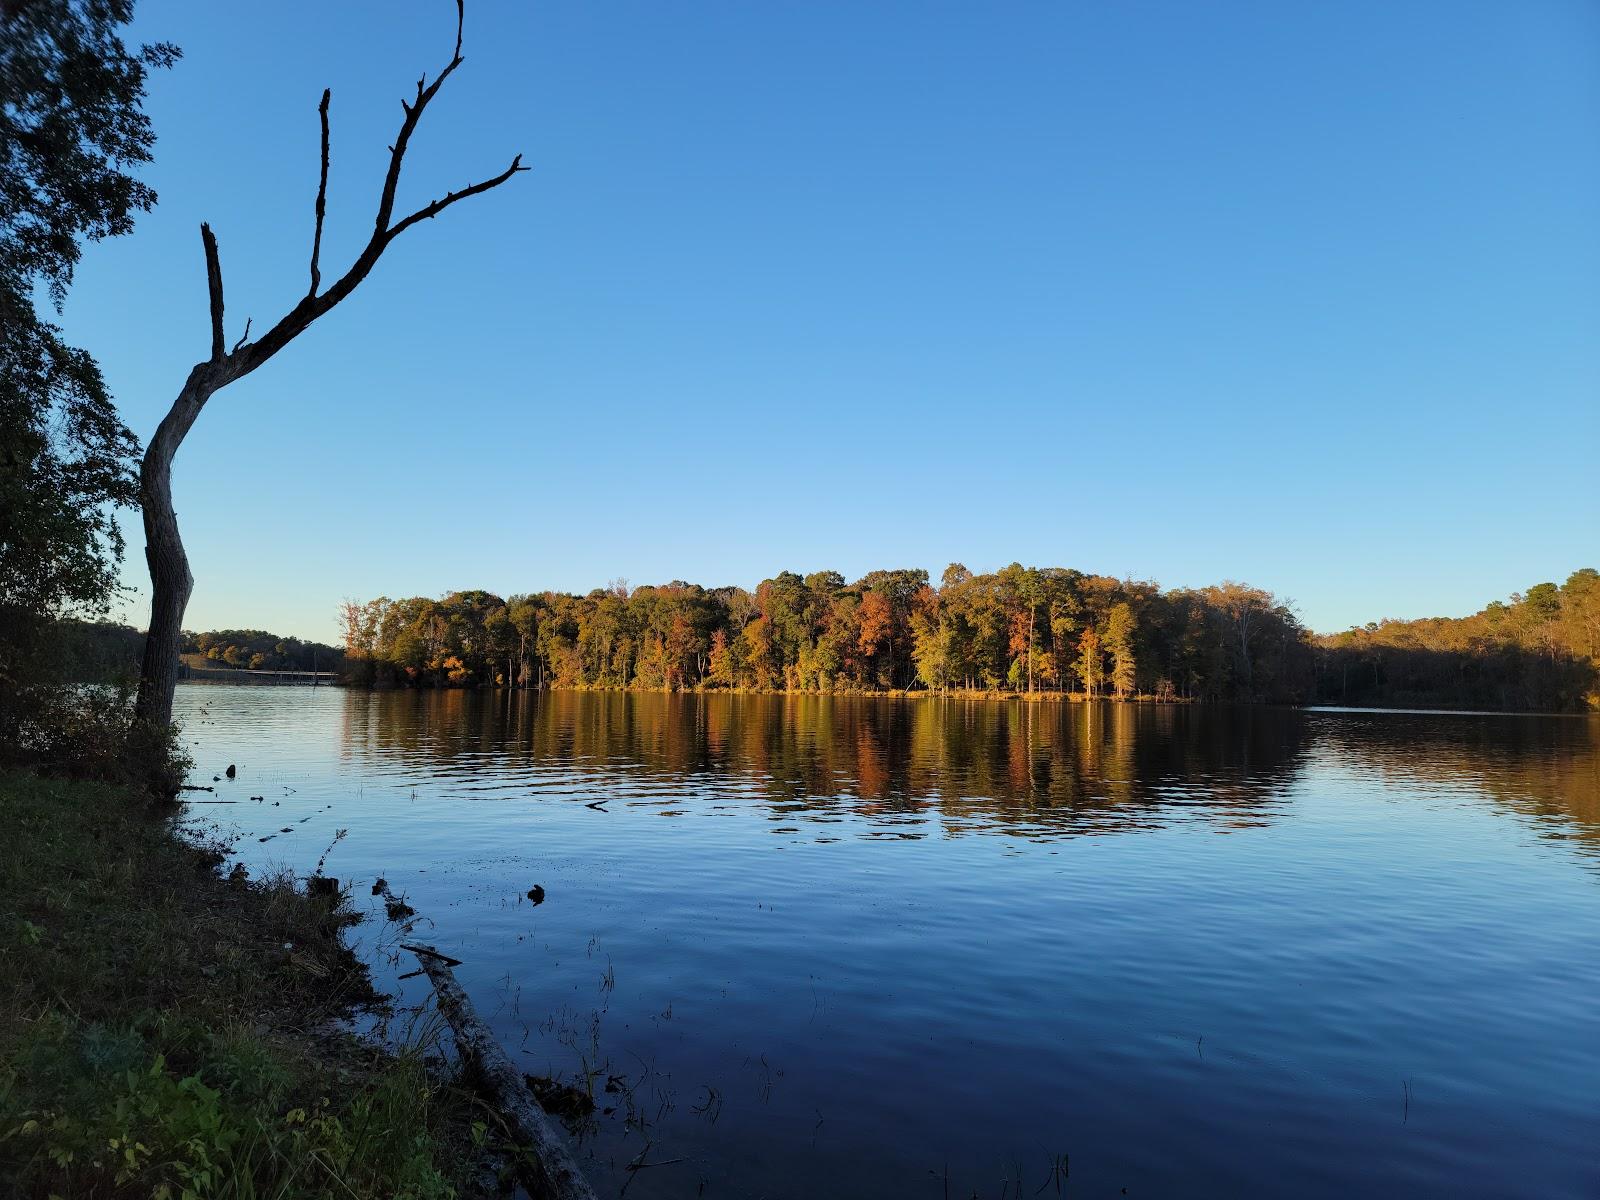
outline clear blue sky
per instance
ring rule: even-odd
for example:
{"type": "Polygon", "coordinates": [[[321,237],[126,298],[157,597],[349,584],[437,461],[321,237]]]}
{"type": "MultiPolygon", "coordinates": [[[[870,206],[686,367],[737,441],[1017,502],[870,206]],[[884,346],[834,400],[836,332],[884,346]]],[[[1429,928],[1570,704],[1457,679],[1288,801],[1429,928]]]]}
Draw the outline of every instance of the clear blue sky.
{"type": "MultiPolygon", "coordinates": [[[[438,593],[458,587],[585,590],[611,579],[751,584],[779,570],[1046,563],[1189,586],[1238,577],[1292,598],[1313,628],[1477,609],[1486,600],[1600,561],[1600,10],[1586,0],[1261,3],[491,3],[468,3],[465,64],[430,110],[409,158],[401,199],[419,204],[524,154],[533,172],[403,236],[358,293],[265,368],[214,398],[178,457],[175,493],[197,580],[188,627],[248,626],[332,639],[339,599],[438,593]]],[[[160,205],[129,238],[89,249],[65,316],[69,332],[99,356],[131,427],[147,438],[208,339],[198,221],[210,220],[221,240],[231,332],[277,318],[306,288],[321,87],[333,87],[333,159],[324,273],[365,239],[402,95],[447,59],[454,18],[449,2],[247,5],[141,0],[136,35],[177,41],[186,57],[152,85],[160,205]]],[[[132,529],[128,578],[142,579],[142,534],[132,529]]]]}

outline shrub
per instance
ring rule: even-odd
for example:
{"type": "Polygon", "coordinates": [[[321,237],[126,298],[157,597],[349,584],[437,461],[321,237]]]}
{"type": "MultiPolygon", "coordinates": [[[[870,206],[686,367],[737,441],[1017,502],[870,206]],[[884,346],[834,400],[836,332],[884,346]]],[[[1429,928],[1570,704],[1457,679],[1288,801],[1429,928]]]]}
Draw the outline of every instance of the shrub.
{"type": "Polygon", "coordinates": [[[133,717],[133,685],[125,681],[111,684],[52,684],[17,689],[8,705],[10,718],[0,735],[0,765],[30,768],[45,774],[81,780],[138,786],[158,796],[176,795],[191,764],[173,728],[155,730],[138,726],[133,717]]]}

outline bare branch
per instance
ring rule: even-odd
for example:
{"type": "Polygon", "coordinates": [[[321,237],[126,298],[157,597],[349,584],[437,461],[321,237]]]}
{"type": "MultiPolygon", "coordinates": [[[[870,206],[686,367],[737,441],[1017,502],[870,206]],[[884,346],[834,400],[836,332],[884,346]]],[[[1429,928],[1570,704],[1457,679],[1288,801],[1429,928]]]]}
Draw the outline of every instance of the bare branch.
{"type": "Polygon", "coordinates": [[[530,170],[520,164],[521,155],[517,155],[509,167],[497,176],[471,185],[459,192],[447,192],[445,196],[414,212],[393,226],[386,234],[385,242],[392,240],[412,225],[424,219],[431,219],[458,201],[485,192],[507,181],[516,173],[530,170]]]}
{"type": "Polygon", "coordinates": [[[368,242],[344,273],[320,293],[319,245],[328,153],[324,119],[323,180],[319,185],[318,208],[318,239],[313,248],[313,288],[254,343],[241,346],[228,361],[229,379],[236,379],[255,370],[351,293],[368,276],[389,244],[403,231],[422,220],[432,218],[460,200],[490,190],[529,168],[522,166],[520,155],[500,174],[451,193],[393,224],[394,205],[403,161],[410,140],[426,108],[446,80],[462,62],[461,43],[465,0],[457,0],[458,25],[456,42],[452,58],[431,84],[420,78],[414,100],[401,100],[404,118],[393,144],[372,234],[368,242]]]}
{"type": "Polygon", "coordinates": [[[253,318],[247,318],[246,325],[241,337],[233,346],[230,355],[237,353],[240,348],[247,342],[249,335],[253,318]]]}
{"type": "Polygon", "coordinates": [[[326,187],[330,159],[328,111],[331,93],[325,90],[319,110],[322,130],[321,164],[310,265],[311,289],[255,342],[249,342],[250,322],[231,352],[224,351],[223,286],[217,242],[208,224],[201,226],[207,269],[212,341],[211,359],[196,364],[146,449],[140,472],[140,489],[152,586],[151,615],[136,711],[140,719],[160,728],[170,725],[177,674],[176,648],[193,584],[172,501],[170,481],[173,458],[207,401],[220,389],[259,368],[356,289],[371,272],[394,237],[420,220],[431,218],[455,202],[498,186],[523,169],[519,155],[503,174],[449,194],[390,227],[405,150],[425,108],[460,62],[465,0],[457,0],[458,25],[453,57],[431,84],[419,79],[415,103],[402,102],[404,120],[393,144],[374,227],[368,241],[343,274],[320,294],[320,246],[325,217],[326,187]]]}
{"type": "Polygon", "coordinates": [[[464,21],[464,0],[457,0],[458,14],[458,25],[455,49],[451,59],[431,84],[426,84],[425,74],[418,82],[415,100],[411,103],[401,102],[405,117],[400,131],[391,149],[391,158],[385,180],[375,221],[375,239],[387,233],[392,214],[404,156],[408,143],[426,107],[446,80],[462,62],[461,49],[462,28],[464,21]]]}
{"type": "Polygon", "coordinates": [[[330,137],[329,132],[329,107],[332,89],[325,89],[319,107],[321,130],[321,156],[319,186],[315,204],[315,231],[310,266],[311,283],[308,294],[314,296],[319,288],[321,279],[319,264],[320,250],[326,207],[326,194],[329,166],[330,137]]]}
{"type": "Polygon", "coordinates": [[[211,360],[219,361],[225,356],[225,342],[223,328],[224,305],[222,280],[218,247],[215,236],[208,223],[201,223],[201,233],[206,261],[211,329],[211,360]]]}

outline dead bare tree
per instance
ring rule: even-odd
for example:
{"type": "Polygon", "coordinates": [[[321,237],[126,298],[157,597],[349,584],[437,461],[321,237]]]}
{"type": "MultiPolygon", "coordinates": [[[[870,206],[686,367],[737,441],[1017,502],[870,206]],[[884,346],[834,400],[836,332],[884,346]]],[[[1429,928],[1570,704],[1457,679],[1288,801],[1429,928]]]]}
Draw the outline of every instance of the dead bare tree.
{"type": "Polygon", "coordinates": [[[207,359],[195,365],[148,447],[141,468],[141,496],[152,590],[152,609],[135,712],[136,721],[144,728],[164,729],[170,725],[177,675],[181,624],[194,585],[171,497],[171,470],[174,456],[205,404],[218,390],[256,370],[353,291],[366,278],[390,244],[410,227],[436,216],[455,203],[493,189],[525,169],[518,154],[503,172],[446,195],[395,221],[394,208],[404,155],[426,108],[463,60],[461,50],[465,0],[457,0],[457,28],[454,54],[432,82],[419,78],[414,98],[400,102],[405,116],[392,147],[371,237],[345,273],[323,291],[320,258],[329,167],[329,90],[323,92],[319,108],[321,127],[321,169],[314,209],[315,226],[310,256],[310,288],[294,307],[256,341],[249,341],[250,322],[230,349],[225,342],[223,284],[217,241],[208,224],[201,224],[209,293],[211,352],[207,359]]]}

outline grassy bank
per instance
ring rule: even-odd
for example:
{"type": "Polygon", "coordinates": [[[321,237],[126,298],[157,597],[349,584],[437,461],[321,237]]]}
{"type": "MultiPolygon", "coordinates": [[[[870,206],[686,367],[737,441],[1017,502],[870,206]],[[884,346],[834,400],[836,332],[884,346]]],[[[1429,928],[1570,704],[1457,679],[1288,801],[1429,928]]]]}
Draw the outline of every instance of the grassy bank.
{"type": "Polygon", "coordinates": [[[343,897],[310,897],[289,878],[255,881],[219,874],[220,854],[181,839],[170,820],[152,817],[143,799],[121,789],[0,771],[0,828],[6,841],[0,880],[0,1193],[28,1197],[280,1197],[448,1197],[463,1191],[476,1117],[465,1094],[432,1080],[419,1050],[393,1055],[342,1031],[337,1018],[375,1000],[365,969],[343,944],[340,931],[355,920],[343,897]]]}

